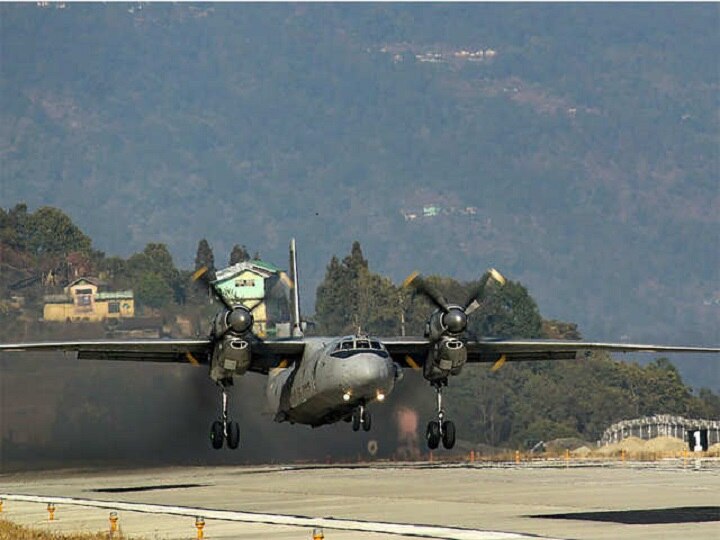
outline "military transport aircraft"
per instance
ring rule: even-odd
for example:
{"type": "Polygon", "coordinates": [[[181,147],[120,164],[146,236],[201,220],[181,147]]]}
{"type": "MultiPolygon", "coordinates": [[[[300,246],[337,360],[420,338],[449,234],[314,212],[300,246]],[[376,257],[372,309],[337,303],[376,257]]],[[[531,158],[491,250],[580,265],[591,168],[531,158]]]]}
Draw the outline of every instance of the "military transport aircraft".
{"type": "Polygon", "coordinates": [[[178,339],[103,341],[79,341],[0,344],[0,352],[23,351],[64,351],[76,354],[78,359],[172,362],[209,365],[209,377],[221,390],[222,416],[212,423],[210,437],[213,448],[237,448],[240,440],[239,424],[228,418],[228,389],[234,378],[250,371],[267,375],[267,398],[277,421],[304,424],[315,427],[344,420],[350,422],[354,431],[371,429],[372,418],[367,408],[370,403],[384,401],[401,378],[404,367],[420,370],[436,392],[436,417],[427,423],[426,440],[429,448],[436,449],[441,444],[449,450],[455,443],[455,424],[444,416],[442,393],[450,377],[458,375],[466,362],[488,362],[497,370],[505,361],[563,360],[579,358],[593,351],[719,353],[720,348],[710,348],[547,340],[469,339],[466,335],[468,316],[480,306],[488,286],[502,286],[506,280],[494,268],[487,272],[464,305],[450,304],[435,287],[415,272],[403,283],[430,300],[437,309],[429,316],[423,337],[377,338],[361,334],[338,337],[304,337],[300,317],[296,250],[294,238],[290,245],[290,274],[291,338],[264,339],[253,333],[253,310],[242,304],[231,304],[221,295],[203,268],[194,274],[224,306],[213,319],[209,337],[202,339],[178,339]]]}

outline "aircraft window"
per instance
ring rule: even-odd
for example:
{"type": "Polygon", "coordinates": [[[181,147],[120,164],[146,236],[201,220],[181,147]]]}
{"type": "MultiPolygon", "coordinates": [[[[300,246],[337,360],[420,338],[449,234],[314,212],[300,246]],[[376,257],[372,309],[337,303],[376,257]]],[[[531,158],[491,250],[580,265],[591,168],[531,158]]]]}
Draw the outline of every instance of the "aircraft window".
{"type": "Polygon", "coordinates": [[[332,356],[338,358],[349,358],[359,353],[369,353],[376,354],[384,358],[388,358],[388,353],[383,347],[381,343],[377,341],[372,341],[364,338],[362,339],[347,339],[338,343],[331,353],[332,356]]]}

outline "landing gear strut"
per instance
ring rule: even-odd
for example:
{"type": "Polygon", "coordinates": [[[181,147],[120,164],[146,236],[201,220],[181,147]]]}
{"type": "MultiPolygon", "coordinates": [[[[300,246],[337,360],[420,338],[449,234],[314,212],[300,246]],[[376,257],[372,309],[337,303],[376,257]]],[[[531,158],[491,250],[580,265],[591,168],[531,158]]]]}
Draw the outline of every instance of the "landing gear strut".
{"type": "Polygon", "coordinates": [[[225,384],[219,384],[222,396],[222,410],[221,419],[212,422],[210,434],[211,444],[214,449],[221,449],[225,440],[229,449],[236,449],[239,445],[240,436],[238,423],[230,420],[228,414],[228,394],[225,384]]]}
{"type": "Polygon", "coordinates": [[[426,431],[426,440],[430,450],[437,449],[441,440],[445,449],[450,449],[454,447],[456,430],[453,422],[449,420],[445,420],[445,413],[442,407],[442,387],[447,385],[447,378],[431,382],[436,391],[437,405],[437,420],[433,420],[428,423],[426,431]]]}
{"type": "Polygon", "coordinates": [[[351,419],[352,423],[352,427],[353,431],[358,431],[362,425],[363,430],[367,432],[371,429],[372,418],[370,412],[366,409],[365,404],[361,404],[353,411],[351,419]]]}

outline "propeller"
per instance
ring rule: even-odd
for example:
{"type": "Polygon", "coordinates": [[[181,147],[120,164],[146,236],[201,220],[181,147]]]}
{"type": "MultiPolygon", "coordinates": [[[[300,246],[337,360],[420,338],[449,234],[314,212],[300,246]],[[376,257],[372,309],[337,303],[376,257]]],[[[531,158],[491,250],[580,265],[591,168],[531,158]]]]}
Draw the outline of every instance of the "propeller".
{"type": "Polygon", "coordinates": [[[491,267],[471,292],[464,306],[449,304],[441,292],[433,285],[425,279],[416,271],[410,274],[404,281],[402,286],[412,288],[418,293],[424,296],[429,300],[442,312],[442,324],[449,333],[457,335],[463,333],[467,327],[468,316],[479,308],[484,298],[487,285],[491,278],[503,286],[507,280],[496,270],[491,267]]]}

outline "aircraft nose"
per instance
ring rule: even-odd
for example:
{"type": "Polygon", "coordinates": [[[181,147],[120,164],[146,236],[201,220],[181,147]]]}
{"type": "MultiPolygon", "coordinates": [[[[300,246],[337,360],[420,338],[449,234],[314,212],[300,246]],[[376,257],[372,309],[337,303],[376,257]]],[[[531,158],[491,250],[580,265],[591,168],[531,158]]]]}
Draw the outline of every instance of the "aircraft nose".
{"type": "Polygon", "coordinates": [[[377,390],[388,390],[387,386],[387,382],[393,379],[394,374],[392,370],[392,364],[389,360],[374,354],[361,354],[355,356],[351,361],[346,363],[345,376],[345,382],[348,387],[356,390],[368,390],[373,392],[377,390]]]}

